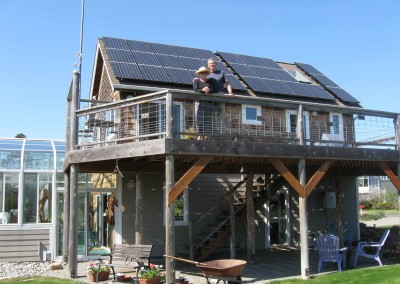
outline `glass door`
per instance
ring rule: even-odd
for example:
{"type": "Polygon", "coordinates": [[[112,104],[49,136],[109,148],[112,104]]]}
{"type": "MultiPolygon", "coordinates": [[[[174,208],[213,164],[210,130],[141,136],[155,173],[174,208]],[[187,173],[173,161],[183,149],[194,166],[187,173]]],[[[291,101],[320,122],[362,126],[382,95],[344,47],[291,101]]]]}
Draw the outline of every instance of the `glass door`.
{"type": "Polygon", "coordinates": [[[266,225],[266,247],[277,245],[285,245],[289,244],[290,234],[289,220],[288,191],[287,189],[282,189],[275,194],[266,204],[266,225]]]}

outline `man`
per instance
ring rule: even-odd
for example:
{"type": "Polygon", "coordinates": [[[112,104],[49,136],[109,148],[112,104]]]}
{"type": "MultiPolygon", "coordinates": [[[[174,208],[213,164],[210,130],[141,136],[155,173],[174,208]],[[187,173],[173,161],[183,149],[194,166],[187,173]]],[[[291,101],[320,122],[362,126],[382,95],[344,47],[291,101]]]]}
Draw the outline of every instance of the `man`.
{"type": "Polygon", "coordinates": [[[216,61],[212,58],[211,58],[209,59],[208,60],[208,68],[209,68],[211,72],[207,77],[207,78],[211,84],[214,92],[216,93],[221,92],[225,93],[225,85],[231,98],[233,95],[232,87],[229,81],[226,77],[226,74],[222,71],[217,69],[217,65],[216,61]]]}

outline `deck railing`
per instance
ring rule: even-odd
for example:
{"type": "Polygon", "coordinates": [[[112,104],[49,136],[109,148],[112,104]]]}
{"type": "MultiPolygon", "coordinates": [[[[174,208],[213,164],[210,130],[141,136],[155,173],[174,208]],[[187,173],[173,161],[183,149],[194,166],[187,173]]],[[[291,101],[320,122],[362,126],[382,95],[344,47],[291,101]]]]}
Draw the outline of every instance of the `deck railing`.
{"type": "Polygon", "coordinates": [[[297,144],[298,123],[302,123],[305,145],[339,147],[358,147],[371,148],[398,149],[399,121],[399,114],[358,108],[340,107],[333,105],[302,102],[292,102],[243,96],[237,96],[233,98],[223,95],[201,95],[191,92],[174,92],[162,91],[135,98],[108,103],[96,101],[92,101],[76,112],[78,128],[77,149],[99,147],[123,143],[165,138],[168,126],[172,128],[173,138],[182,139],[244,141],[255,142],[297,144]],[[207,109],[203,116],[198,116],[196,112],[199,103],[206,101],[207,109]],[[303,113],[302,120],[296,118],[301,104],[303,113]],[[167,117],[170,112],[172,117],[167,117]],[[204,130],[199,132],[199,128],[204,130]]]}

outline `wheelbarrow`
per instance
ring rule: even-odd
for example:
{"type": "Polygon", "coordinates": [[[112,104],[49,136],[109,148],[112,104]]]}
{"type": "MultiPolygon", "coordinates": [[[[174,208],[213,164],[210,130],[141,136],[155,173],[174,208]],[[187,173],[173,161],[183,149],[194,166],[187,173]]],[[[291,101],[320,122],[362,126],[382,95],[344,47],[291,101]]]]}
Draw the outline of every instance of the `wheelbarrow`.
{"type": "Polygon", "coordinates": [[[216,260],[205,262],[199,262],[181,258],[165,255],[164,257],[175,259],[177,260],[194,264],[201,270],[203,276],[207,279],[207,283],[210,283],[208,279],[218,279],[217,283],[243,283],[240,275],[244,267],[247,262],[243,260],[233,259],[224,259],[216,260]]]}

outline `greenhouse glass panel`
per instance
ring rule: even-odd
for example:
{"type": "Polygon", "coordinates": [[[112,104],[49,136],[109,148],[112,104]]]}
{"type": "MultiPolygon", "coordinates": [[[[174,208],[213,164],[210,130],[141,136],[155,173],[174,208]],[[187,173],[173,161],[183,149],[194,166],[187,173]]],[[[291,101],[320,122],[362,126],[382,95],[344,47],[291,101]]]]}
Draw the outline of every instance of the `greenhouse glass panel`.
{"type": "Polygon", "coordinates": [[[54,153],[52,152],[38,152],[26,151],[24,159],[24,163],[25,169],[30,170],[52,170],[54,167],[54,153]]]}
{"type": "Polygon", "coordinates": [[[2,185],[3,186],[4,184],[4,197],[3,212],[6,212],[8,216],[7,219],[5,223],[18,223],[18,196],[19,192],[18,187],[18,183],[19,175],[16,173],[4,173],[4,181],[2,185]]]}
{"type": "Polygon", "coordinates": [[[21,165],[21,152],[19,151],[10,151],[0,150],[0,168],[3,169],[20,169],[21,165]]]}

